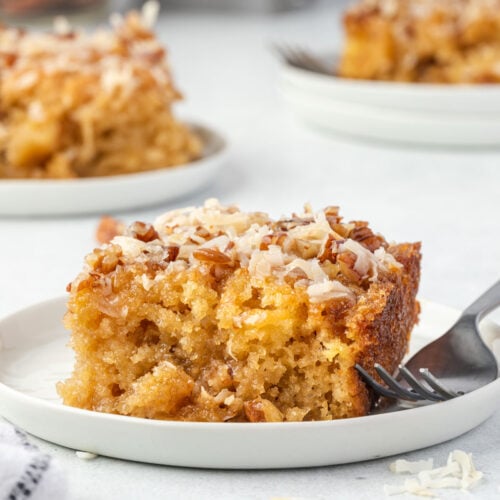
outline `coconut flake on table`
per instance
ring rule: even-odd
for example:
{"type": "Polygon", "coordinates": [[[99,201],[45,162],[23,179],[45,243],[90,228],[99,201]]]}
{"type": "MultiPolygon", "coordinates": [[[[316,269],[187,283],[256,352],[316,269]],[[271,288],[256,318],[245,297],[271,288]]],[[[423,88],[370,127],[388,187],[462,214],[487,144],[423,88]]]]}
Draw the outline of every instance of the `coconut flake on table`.
{"type": "Polygon", "coordinates": [[[432,459],[425,461],[412,462],[404,460],[398,460],[390,465],[390,470],[397,473],[406,472],[415,473],[412,471],[417,471],[417,477],[405,480],[403,484],[397,485],[384,485],[384,490],[387,495],[394,495],[406,493],[422,496],[432,497],[437,496],[433,490],[437,490],[445,488],[452,488],[464,490],[469,490],[479,482],[483,477],[483,473],[476,470],[472,460],[472,455],[460,450],[455,450],[449,454],[446,466],[428,469],[429,463],[432,464],[432,459]]]}
{"type": "Polygon", "coordinates": [[[399,459],[392,463],[391,463],[389,467],[391,471],[397,474],[408,473],[412,474],[416,474],[420,472],[433,469],[434,464],[432,463],[434,462],[432,458],[428,458],[430,459],[415,461],[410,461],[403,459],[399,459]]]}
{"type": "Polygon", "coordinates": [[[76,451],[75,453],[78,458],[84,460],[90,460],[94,459],[99,455],[90,452],[82,451],[76,451]]]}

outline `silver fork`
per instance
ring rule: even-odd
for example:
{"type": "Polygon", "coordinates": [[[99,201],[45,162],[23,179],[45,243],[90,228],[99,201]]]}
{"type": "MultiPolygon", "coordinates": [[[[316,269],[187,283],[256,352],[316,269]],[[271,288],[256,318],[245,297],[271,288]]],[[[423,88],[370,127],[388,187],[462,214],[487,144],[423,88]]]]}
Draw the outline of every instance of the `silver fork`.
{"type": "Polygon", "coordinates": [[[498,365],[493,354],[484,343],[479,334],[478,325],[481,319],[500,305],[500,280],[464,310],[457,322],[442,336],[417,352],[404,366],[400,364],[397,376],[393,377],[380,364],[375,364],[374,368],[386,386],[379,383],[360,365],[355,366],[366,383],[372,387],[376,393],[387,398],[418,402],[432,402],[448,400],[462,395],[484,386],[498,377],[498,365]]]}
{"type": "Polygon", "coordinates": [[[333,72],[333,68],[326,65],[321,59],[314,55],[310,51],[303,47],[294,44],[280,43],[274,43],[270,45],[274,52],[278,54],[281,59],[288,64],[293,66],[315,72],[331,75],[333,72]]]}

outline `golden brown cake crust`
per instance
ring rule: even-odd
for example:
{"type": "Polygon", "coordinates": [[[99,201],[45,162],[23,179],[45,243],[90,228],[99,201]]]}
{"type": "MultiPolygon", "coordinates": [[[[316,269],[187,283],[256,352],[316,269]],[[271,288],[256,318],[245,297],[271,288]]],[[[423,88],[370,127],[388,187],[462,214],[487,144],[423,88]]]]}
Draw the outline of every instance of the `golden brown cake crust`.
{"type": "Polygon", "coordinates": [[[339,68],[339,75],[349,78],[436,83],[500,83],[500,2],[496,0],[448,0],[441,2],[433,0],[361,0],[346,12],[344,19],[346,38],[339,68]]]}
{"type": "Polygon", "coordinates": [[[77,358],[72,377],[57,387],[66,404],[88,409],[148,418],[205,421],[287,421],[320,420],[366,415],[373,399],[353,367],[358,362],[370,370],[376,361],[393,370],[407,350],[410,332],[418,317],[418,306],[415,299],[419,278],[420,244],[389,245],[382,236],[373,233],[365,221],[343,222],[335,206],[314,214],[308,207],[304,213],[275,221],[260,212],[245,214],[233,206],[225,207],[210,199],[204,207],[182,209],[161,216],[154,225],[134,222],[127,231],[88,256],[86,268],[71,284],[66,325],[72,332],[71,343],[77,358]]]}
{"type": "MultiPolygon", "coordinates": [[[[419,304],[415,299],[419,284],[421,255],[420,250],[420,243],[399,245],[393,249],[396,259],[404,265],[405,271],[395,283],[377,286],[365,300],[366,306],[357,310],[358,314],[353,319],[354,327],[360,331],[369,347],[361,351],[357,362],[376,379],[380,378],[374,369],[374,363],[379,363],[391,373],[395,371],[400,361],[407,352],[411,329],[418,322],[419,304]],[[369,319],[375,311],[376,317],[371,323],[369,319]]],[[[370,393],[370,400],[365,403],[369,406],[374,402],[374,395],[370,393]]]]}

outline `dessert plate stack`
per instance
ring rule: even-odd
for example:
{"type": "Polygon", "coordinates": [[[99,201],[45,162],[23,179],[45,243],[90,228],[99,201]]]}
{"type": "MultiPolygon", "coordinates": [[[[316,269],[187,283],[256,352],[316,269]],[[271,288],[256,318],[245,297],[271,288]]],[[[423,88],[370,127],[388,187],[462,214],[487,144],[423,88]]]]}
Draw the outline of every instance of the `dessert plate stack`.
{"type": "Polygon", "coordinates": [[[305,123],[328,132],[341,133],[368,139],[423,145],[500,146],[500,85],[490,84],[464,85],[404,83],[347,79],[335,76],[334,71],[338,58],[334,56],[320,58],[326,68],[332,68],[332,75],[306,69],[286,63],[282,67],[281,89],[285,100],[290,109],[305,123]]]}

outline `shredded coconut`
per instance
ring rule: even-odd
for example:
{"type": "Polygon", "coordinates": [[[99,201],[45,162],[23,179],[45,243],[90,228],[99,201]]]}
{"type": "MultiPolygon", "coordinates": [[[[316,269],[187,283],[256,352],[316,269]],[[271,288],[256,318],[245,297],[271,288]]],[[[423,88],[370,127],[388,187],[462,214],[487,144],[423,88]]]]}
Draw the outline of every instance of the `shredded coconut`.
{"type": "Polygon", "coordinates": [[[392,463],[391,463],[389,467],[391,471],[398,474],[405,473],[415,474],[424,471],[433,469],[433,460],[431,457],[430,459],[417,461],[408,461],[403,459],[399,459],[392,463]]]}
{"type": "Polygon", "coordinates": [[[111,243],[119,245],[122,249],[123,253],[129,258],[134,259],[138,257],[144,249],[146,245],[145,243],[137,239],[127,236],[116,236],[111,243]]]}
{"type": "Polygon", "coordinates": [[[311,303],[316,303],[326,301],[335,298],[352,297],[352,292],[338,281],[325,281],[327,282],[313,284],[308,287],[307,292],[310,298],[311,303]]]}
{"type": "Polygon", "coordinates": [[[460,450],[455,450],[449,454],[446,465],[442,467],[433,468],[433,459],[414,462],[403,460],[398,460],[390,464],[390,471],[397,473],[408,473],[417,474],[415,478],[406,479],[403,484],[395,485],[384,485],[384,490],[387,495],[393,495],[407,493],[422,496],[433,497],[437,496],[433,490],[437,490],[445,488],[452,488],[464,490],[469,490],[479,482],[483,476],[483,473],[476,470],[472,460],[472,455],[460,450]]]}
{"type": "Polygon", "coordinates": [[[71,33],[72,29],[70,24],[67,18],[63,16],[58,16],[54,18],[53,25],[53,29],[56,34],[61,35],[66,35],[69,33],[71,33]]]}
{"type": "Polygon", "coordinates": [[[160,5],[158,1],[148,0],[150,1],[145,2],[141,10],[141,18],[144,26],[150,29],[153,28],[156,23],[160,9],[160,5]]]}
{"type": "Polygon", "coordinates": [[[76,451],[75,453],[78,458],[84,460],[91,460],[97,458],[98,455],[96,454],[84,451],[76,451]]]}
{"type": "MultiPolygon", "coordinates": [[[[356,301],[356,293],[348,287],[352,279],[342,274],[336,257],[348,251],[357,256],[348,264],[359,279],[356,283],[359,287],[362,280],[376,281],[381,273],[401,267],[400,263],[385,249],[386,244],[382,237],[374,235],[365,223],[342,223],[336,207],[330,207],[313,215],[309,205],[305,210],[303,217],[293,214],[291,218],[272,219],[266,214],[259,212],[244,213],[233,205],[223,206],[215,199],[208,199],[202,207],[190,207],[174,210],[163,215],[156,220],[153,227],[157,234],[154,241],[146,243],[135,238],[133,234],[115,237],[111,242],[120,246],[126,258],[137,259],[142,253],[144,261],[156,254],[159,262],[168,262],[167,271],[177,266],[202,266],[208,263],[225,262],[229,265],[248,269],[250,276],[264,280],[272,275],[282,281],[293,280],[294,286],[305,287],[311,303],[347,298],[356,301]],[[173,261],[164,260],[164,249],[171,246],[178,247],[178,253],[173,261]],[[356,229],[363,232],[361,242],[368,238],[376,243],[371,247],[356,240],[356,229]],[[345,236],[352,234],[352,238],[345,236]]],[[[153,284],[145,276],[142,280],[143,287],[148,291],[153,284]]]]}

